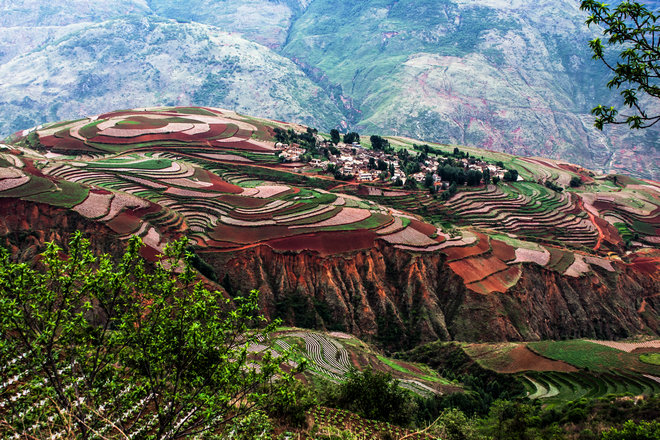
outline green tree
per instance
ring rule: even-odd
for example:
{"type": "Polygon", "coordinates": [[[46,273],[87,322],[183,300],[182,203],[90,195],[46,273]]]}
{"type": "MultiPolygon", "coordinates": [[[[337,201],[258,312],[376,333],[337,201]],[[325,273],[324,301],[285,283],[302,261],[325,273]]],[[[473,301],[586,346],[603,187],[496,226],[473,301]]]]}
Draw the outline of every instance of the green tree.
{"type": "Polygon", "coordinates": [[[632,420],[628,420],[621,429],[613,428],[602,433],[602,440],[655,440],[660,439],[660,422],[656,421],[644,421],[636,422],[632,420]]]}
{"type": "Polygon", "coordinates": [[[339,143],[341,139],[340,138],[340,134],[338,130],[336,129],[332,129],[330,130],[331,142],[335,145],[339,143]]]}
{"type": "Polygon", "coordinates": [[[485,438],[478,433],[475,419],[469,418],[459,409],[453,408],[443,411],[426,432],[444,440],[481,440],[485,438]]]}
{"type": "Polygon", "coordinates": [[[368,368],[361,372],[355,369],[349,370],[343,383],[339,386],[338,395],[335,402],[338,406],[355,412],[361,416],[370,419],[386,421],[397,423],[405,423],[409,421],[412,415],[412,401],[409,392],[399,387],[398,382],[388,373],[377,371],[368,368]]]}
{"type": "Polygon", "coordinates": [[[596,117],[595,126],[601,130],[605,124],[626,124],[632,128],[647,128],[660,121],[660,115],[651,115],[640,105],[639,98],[645,95],[656,99],[660,98],[660,39],[656,35],[660,30],[656,23],[660,17],[660,14],[648,10],[646,6],[636,1],[623,1],[611,10],[609,5],[593,0],[583,0],[580,7],[591,14],[585,23],[589,26],[594,25],[602,26],[607,46],[620,50],[617,58],[610,57],[600,37],[589,42],[594,58],[602,61],[606,67],[613,72],[614,76],[606,85],[611,89],[621,89],[620,94],[623,98],[625,106],[634,112],[628,115],[623,115],[623,119],[618,119],[618,110],[612,106],[608,107],[600,105],[591,110],[596,117]]]}
{"type": "Polygon", "coordinates": [[[351,144],[354,142],[360,142],[360,137],[358,133],[356,132],[350,132],[346,134],[345,134],[343,138],[343,142],[347,144],[351,144]]]}
{"type": "Polygon", "coordinates": [[[485,185],[486,185],[490,184],[491,180],[491,176],[490,171],[487,167],[483,171],[483,181],[485,185]]]}
{"type": "Polygon", "coordinates": [[[42,438],[58,432],[62,438],[116,437],[121,433],[137,439],[177,439],[220,429],[228,423],[257,409],[282,383],[271,380],[278,375],[285,383],[293,378],[280,369],[280,363],[288,358],[288,353],[276,359],[268,350],[259,358],[249,355],[248,346],[264,340],[274,328],[275,323],[264,326],[264,318],[258,314],[258,293],[254,291],[231,302],[219,292],[210,292],[199,282],[185,250],[186,239],[167,246],[161,259],[151,267],[139,255],[141,240],[133,237],[120,261],[116,262],[108,255],[94,256],[89,243],[77,232],[70,241],[66,256],[61,248],[51,242],[41,257],[38,270],[24,263],[12,263],[7,251],[0,249],[0,362],[3,377],[14,378],[17,388],[2,388],[0,400],[4,408],[0,437],[9,438],[12,431],[22,438],[42,438]]]}
{"type": "Polygon", "coordinates": [[[514,169],[505,172],[503,178],[504,181],[515,182],[518,180],[518,171],[514,169]]]}

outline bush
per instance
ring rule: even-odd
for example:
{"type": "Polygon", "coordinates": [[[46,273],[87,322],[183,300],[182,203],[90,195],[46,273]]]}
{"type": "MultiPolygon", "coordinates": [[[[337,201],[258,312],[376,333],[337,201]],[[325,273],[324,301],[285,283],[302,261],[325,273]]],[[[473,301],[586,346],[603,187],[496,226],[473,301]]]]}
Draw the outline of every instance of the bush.
{"type": "Polygon", "coordinates": [[[413,401],[409,392],[399,387],[398,381],[394,380],[390,374],[373,370],[369,367],[362,372],[353,368],[347,373],[345,382],[341,384],[333,403],[338,407],[352,411],[365,418],[401,424],[407,424],[412,418],[414,407],[413,401]]]}

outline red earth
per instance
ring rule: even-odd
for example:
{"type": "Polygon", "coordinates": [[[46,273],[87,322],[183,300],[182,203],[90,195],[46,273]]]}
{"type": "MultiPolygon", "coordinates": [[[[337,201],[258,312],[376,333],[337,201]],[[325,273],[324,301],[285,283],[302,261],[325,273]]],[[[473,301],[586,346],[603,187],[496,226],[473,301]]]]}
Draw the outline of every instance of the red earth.
{"type": "Polygon", "coordinates": [[[357,230],[353,231],[321,232],[310,234],[305,234],[289,237],[271,240],[266,243],[269,247],[279,251],[302,251],[304,250],[315,251],[324,256],[353,251],[372,248],[377,236],[373,231],[367,230],[357,230]]]}
{"type": "Polygon", "coordinates": [[[516,347],[508,353],[510,360],[509,364],[497,369],[499,373],[515,373],[523,371],[546,371],[569,372],[575,372],[579,370],[566,362],[552,360],[541,356],[535,353],[525,346],[521,345],[516,347]]]}
{"type": "Polygon", "coordinates": [[[493,255],[486,257],[476,257],[453,261],[448,263],[451,269],[464,280],[466,284],[483,279],[496,272],[502,271],[508,268],[508,266],[493,255]]]}
{"type": "Polygon", "coordinates": [[[503,261],[510,261],[516,258],[515,252],[515,248],[500,240],[491,239],[490,243],[492,250],[492,254],[503,261]]]}
{"type": "Polygon", "coordinates": [[[441,251],[448,256],[448,260],[458,260],[469,257],[483,254],[490,249],[488,236],[477,232],[478,241],[475,245],[469,246],[457,246],[445,248],[441,251]]]}

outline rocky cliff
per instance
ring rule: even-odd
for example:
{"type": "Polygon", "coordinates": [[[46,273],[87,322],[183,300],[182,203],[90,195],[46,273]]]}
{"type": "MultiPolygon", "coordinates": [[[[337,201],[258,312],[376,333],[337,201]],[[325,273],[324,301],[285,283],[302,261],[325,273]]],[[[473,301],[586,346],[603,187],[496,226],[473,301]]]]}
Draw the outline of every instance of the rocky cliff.
{"type": "Polygon", "coordinates": [[[660,291],[660,279],[623,264],[618,264],[616,274],[604,271],[580,278],[566,277],[532,264],[524,265],[523,274],[518,284],[507,293],[478,294],[468,289],[446,263],[446,257],[441,254],[416,254],[396,249],[381,243],[373,249],[349,255],[322,257],[310,252],[294,253],[278,253],[263,245],[231,256],[205,253],[204,258],[216,268],[226,288],[234,294],[239,290],[260,289],[263,306],[269,316],[280,316],[291,324],[344,330],[363,337],[376,339],[386,346],[412,346],[418,343],[438,339],[505,341],[527,339],[588,337],[610,339],[648,332],[657,334],[659,330],[660,297],[653,293],[660,291]]]}

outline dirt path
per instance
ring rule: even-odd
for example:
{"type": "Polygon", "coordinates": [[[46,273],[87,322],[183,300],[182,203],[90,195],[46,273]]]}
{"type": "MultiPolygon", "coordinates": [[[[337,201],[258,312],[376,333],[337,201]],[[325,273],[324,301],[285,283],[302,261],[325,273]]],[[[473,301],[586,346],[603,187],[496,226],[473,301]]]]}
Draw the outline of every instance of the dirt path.
{"type": "Polygon", "coordinates": [[[637,349],[642,348],[655,348],[660,349],[660,340],[656,340],[634,343],[613,341],[591,340],[587,340],[590,342],[595,343],[623,351],[628,353],[632,352],[637,349]]]}
{"type": "Polygon", "coordinates": [[[597,252],[600,248],[604,237],[603,231],[599,225],[594,214],[589,210],[585,208],[584,203],[582,198],[578,194],[578,205],[581,209],[587,213],[591,221],[598,230],[598,240],[596,246],[592,249],[597,252]]]}

